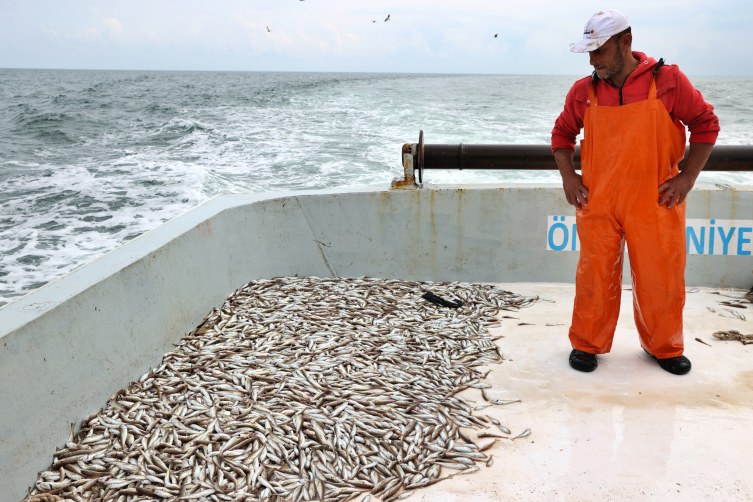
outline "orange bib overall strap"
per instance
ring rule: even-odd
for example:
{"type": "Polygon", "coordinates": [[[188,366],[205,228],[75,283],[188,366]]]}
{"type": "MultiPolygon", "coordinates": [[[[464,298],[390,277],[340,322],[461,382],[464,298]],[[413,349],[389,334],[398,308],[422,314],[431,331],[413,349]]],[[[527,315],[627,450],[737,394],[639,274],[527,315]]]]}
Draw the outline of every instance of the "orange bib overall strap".
{"type": "Polygon", "coordinates": [[[584,139],[581,143],[581,159],[583,182],[589,191],[588,204],[575,212],[581,245],[581,252],[576,277],[576,294],[572,324],[569,334],[573,348],[591,353],[606,353],[610,351],[620,308],[624,245],[628,248],[632,277],[635,320],[643,348],[658,358],[676,357],[683,354],[682,312],[685,300],[685,204],[676,204],[670,209],[659,205],[658,185],[679,173],[677,165],[684,155],[684,137],[657,96],[656,85],[652,78],[647,100],[621,106],[599,106],[593,81],[590,88],[590,104],[584,115],[584,139]]]}

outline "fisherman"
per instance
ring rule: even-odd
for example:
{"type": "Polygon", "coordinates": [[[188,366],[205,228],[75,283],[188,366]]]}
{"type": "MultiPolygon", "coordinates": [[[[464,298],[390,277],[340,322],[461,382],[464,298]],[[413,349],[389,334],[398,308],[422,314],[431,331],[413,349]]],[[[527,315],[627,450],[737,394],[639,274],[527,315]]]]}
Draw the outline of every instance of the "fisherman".
{"type": "Polygon", "coordinates": [[[596,14],[586,23],[582,40],[570,47],[572,52],[589,53],[593,74],[576,82],[567,94],[564,110],[556,121],[552,134],[552,150],[562,177],[567,201],[576,207],[576,220],[582,250],[576,274],[576,293],[569,337],[573,348],[568,361],[575,370],[592,371],[597,367],[596,355],[610,352],[619,313],[625,243],[629,247],[635,320],[642,346],[668,372],[680,375],[691,371],[691,362],[684,356],[682,312],[685,300],[684,274],[686,254],[685,219],[685,199],[706,162],[720,130],[718,120],[712,108],[678,68],[631,50],[632,36],[628,18],[619,12],[608,10],[596,14]],[[575,141],[582,127],[584,132],[581,148],[582,176],[576,173],[573,162],[575,141]],[[681,173],[677,167],[685,152],[685,124],[690,130],[690,148],[681,173]]]}

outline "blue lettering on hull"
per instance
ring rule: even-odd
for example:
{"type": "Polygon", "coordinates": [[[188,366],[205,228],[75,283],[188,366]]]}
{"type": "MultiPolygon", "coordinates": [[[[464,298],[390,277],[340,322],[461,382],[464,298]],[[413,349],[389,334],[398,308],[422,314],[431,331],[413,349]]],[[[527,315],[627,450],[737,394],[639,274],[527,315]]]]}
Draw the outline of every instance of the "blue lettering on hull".
{"type": "MultiPolygon", "coordinates": [[[[734,256],[751,256],[753,252],[753,220],[686,219],[686,249],[688,255],[734,256]]],[[[547,216],[546,249],[552,251],[580,251],[580,243],[577,231],[576,216],[547,216]]]]}

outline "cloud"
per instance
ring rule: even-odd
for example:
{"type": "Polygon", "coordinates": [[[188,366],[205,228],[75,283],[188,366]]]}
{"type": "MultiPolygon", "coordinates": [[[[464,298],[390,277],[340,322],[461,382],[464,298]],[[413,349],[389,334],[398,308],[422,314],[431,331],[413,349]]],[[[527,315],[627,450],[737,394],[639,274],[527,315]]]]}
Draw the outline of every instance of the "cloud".
{"type": "Polygon", "coordinates": [[[71,41],[95,41],[101,38],[101,32],[97,28],[93,27],[87,27],[71,32],[64,33],[65,38],[71,41]]]}
{"type": "Polygon", "coordinates": [[[123,24],[115,18],[105,19],[104,22],[107,27],[111,33],[118,33],[116,34],[122,33],[123,29],[123,24]]]}

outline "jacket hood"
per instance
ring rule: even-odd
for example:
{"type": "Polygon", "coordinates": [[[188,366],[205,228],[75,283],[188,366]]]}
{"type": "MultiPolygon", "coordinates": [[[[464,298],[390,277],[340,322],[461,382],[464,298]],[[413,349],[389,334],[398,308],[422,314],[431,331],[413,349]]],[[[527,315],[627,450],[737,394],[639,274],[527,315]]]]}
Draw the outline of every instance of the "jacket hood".
{"type": "Polygon", "coordinates": [[[633,71],[632,76],[637,77],[643,73],[647,71],[652,71],[658,62],[653,57],[647,57],[645,53],[639,52],[632,52],[632,56],[639,61],[638,67],[633,71]]]}
{"type": "MultiPolygon", "coordinates": [[[[648,71],[653,71],[654,68],[658,63],[653,57],[647,57],[645,53],[632,51],[632,56],[639,61],[639,65],[636,68],[627,78],[628,80],[637,78],[648,71]]],[[[610,85],[614,85],[611,79],[606,80],[610,85]]],[[[596,76],[595,71],[592,75],[592,81],[596,76]]]]}

